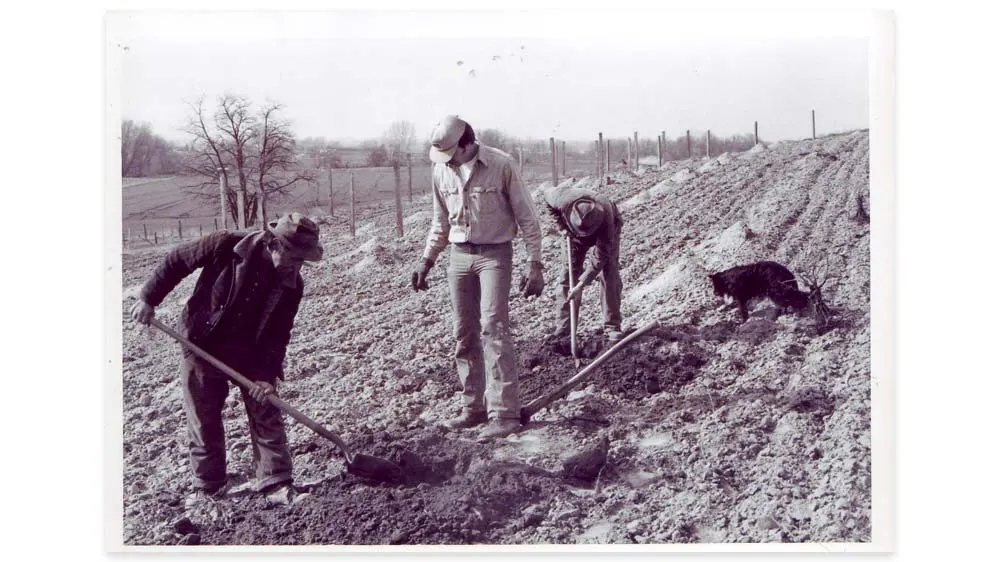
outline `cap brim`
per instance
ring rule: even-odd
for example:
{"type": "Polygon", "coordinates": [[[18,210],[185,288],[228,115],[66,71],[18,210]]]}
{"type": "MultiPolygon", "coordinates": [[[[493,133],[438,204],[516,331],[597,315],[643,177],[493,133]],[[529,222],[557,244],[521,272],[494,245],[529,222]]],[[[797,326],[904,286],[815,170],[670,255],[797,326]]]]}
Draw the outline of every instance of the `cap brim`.
{"type": "Polygon", "coordinates": [[[458,147],[456,146],[447,150],[440,150],[432,146],[429,152],[429,158],[436,163],[445,163],[449,162],[457,151],[458,147]]]}

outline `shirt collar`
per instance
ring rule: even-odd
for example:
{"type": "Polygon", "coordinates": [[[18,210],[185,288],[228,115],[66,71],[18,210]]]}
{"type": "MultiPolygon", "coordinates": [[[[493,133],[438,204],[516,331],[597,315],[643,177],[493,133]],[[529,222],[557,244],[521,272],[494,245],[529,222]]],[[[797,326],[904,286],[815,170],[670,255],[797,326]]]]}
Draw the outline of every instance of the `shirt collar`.
{"type": "MultiPolygon", "coordinates": [[[[483,146],[476,140],[476,153],[472,159],[464,165],[471,165],[472,168],[474,168],[477,162],[482,163],[482,166],[489,167],[488,159],[484,157],[484,153],[483,146]]],[[[457,171],[462,165],[449,165],[453,170],[457,171]]]]}

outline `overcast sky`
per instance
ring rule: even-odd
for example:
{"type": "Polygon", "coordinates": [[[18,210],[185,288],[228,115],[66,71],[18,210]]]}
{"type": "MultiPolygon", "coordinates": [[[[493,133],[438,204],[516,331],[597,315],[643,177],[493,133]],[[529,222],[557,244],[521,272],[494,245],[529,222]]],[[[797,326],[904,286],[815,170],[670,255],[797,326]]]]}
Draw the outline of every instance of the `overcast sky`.
{"type": "Polygon", "coordinates": [[[269,99],[282,103],[297,135],[345,139],[377,138],[394,120],[412,121],[422,141],[441,114],[456,112],[478,128],[497,128],[516,136],[585,140],[604,135],[653,137],[662,129],[673,139],[686,131],[711,129],[717,135],[752,133],[755,119],[764,140],[804,138],[811,134],[810,110],[815,109],[818,133],[868,127],[868,39],[873,29],[867,12],[657,12],[466,12],[174,13],[112,14],[108,15],[109,73],[121,88],[109,93],[109,103],[118,95],[122,118],[149,122],[159,135],[182,142],[186,100],[204,96],[211,101],[227,90],[260,102],[269,99]]]}

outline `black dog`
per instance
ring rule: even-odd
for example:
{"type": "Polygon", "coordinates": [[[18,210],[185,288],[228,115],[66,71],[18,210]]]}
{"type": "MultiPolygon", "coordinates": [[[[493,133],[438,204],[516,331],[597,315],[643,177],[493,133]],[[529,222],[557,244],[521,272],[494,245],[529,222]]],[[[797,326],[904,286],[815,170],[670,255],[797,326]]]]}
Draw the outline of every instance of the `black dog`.
{"type": "Polygon", "coordinates": [[[754,298],[768,298],[780,307],[781,312],[788,308],[799,310],[811,305],[818,321],[825,325],[830,312],[823,302],[820,291],[822,285],[806,280],[810,288],[809,292],[800,291],[794,276],[784,265],[771,261],[763,261],[735,267],[709,275],[716,296],[730,296],[736,301],[741,319],[745,322],[748,318],[747,303],[754,298]]]}

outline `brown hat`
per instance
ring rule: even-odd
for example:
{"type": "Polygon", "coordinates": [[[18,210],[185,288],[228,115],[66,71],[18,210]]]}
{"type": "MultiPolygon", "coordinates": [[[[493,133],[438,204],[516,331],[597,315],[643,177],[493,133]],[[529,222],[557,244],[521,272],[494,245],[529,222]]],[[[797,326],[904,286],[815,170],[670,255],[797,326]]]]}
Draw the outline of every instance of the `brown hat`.
{"type": "Polygon", "coordinates": [[[467,123],[455,115],[447,115],[434,127],[430,137],[431,147],[429,152],[429,156],[432,161],[438,163],[448,163],[458,149],[458,142],[465,131],[467,123]]]}
{"type": "Polygon", "coordinates": [[[571,209],[568,224],[571,229],[579,236],[590,236],[601,225],[604,219],[604,213],[602,208],[593,201],[589,199],[581,198],[574,202],[571,209]]]}
{"type": "Polygon", "coordinates": [[[278,220],[268,224],[268,229],[282,244],[286,248],[307,261],[318,261],[322,259],[323,253],[323,248],[319,241],[319,227],[310,219],[297,212],[293,212],[281,216],[278,220]]]}

